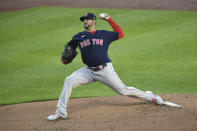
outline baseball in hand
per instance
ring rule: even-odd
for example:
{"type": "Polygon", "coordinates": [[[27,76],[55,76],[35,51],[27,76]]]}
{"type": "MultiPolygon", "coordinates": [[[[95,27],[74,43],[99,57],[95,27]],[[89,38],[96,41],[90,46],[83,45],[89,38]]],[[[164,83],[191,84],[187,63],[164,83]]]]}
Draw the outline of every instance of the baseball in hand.
{"type": "Polygon", "coordinates": [[[105,13],[101,13],[100,16],[100,18],[104,18],[105,17],[105,13]]]}

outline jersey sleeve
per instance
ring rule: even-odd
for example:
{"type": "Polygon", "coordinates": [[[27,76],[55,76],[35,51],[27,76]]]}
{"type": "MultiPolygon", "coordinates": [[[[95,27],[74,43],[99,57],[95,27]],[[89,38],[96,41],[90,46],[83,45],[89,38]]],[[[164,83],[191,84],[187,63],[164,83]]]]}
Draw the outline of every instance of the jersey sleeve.
{"type": "Polygon", "coordinates": [[[79,46],[78,45],[77,41],[72,39],[73,40],[71,40],[66,44],[72,47],[74,49],[75,49],[79,46]]]}
{"type": "Polygon", "coordinates": [[[72,37],[72,41],[71,39],[67,44],[73,48],[74,49],[76,49],[78,46],[78,41],[82,38],[79,37],[79,33],[75,35],[72,37]]]}
{"type": "Polygon", "coordinates": [[[110,18],[107,20],[115,32],[118,32],[119,36],[119,40],[120,39],[124,37],[124,34],[122,30],[116,23],[117,22],[114,22],[112,18],[110,18]]]}
{"type": "Polygon", "coordinates": [[[107,36],[108,40],[110,43],[114,41],[119,39],[119,33],[118,32],[110,31],[106,31],[107,36]]]}
{"type": "Polygon", "coordinates": [[[72,37],[72,40],[81,40],[81,36],[80,33],[77,34],[72,37]]]}

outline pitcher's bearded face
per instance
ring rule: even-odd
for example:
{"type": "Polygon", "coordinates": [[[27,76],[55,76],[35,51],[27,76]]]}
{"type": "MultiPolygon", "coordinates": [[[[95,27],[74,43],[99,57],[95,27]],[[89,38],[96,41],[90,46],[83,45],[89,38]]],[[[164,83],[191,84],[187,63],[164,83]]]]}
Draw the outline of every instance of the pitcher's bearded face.
{"type": "Polygon", "coordinates": [[[87,29],[95,25],[95,20],[89,19],[85,19],[84,22],[84,28],[87,29]]]}

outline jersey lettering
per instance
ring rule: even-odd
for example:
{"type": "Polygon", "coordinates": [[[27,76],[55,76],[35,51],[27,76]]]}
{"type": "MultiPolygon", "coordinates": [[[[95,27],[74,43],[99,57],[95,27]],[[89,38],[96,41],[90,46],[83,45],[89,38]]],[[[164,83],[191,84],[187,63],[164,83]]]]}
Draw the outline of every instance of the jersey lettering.
{"type": "Polygon", "coordinates": [[[80,46],[79,47],[81,54],[82,59],[84,64],[88,65],[86,66],[95,67],[104,64],[111,61],[109,57],[108,56],[108,50],[109,46],[113,41],[118,40],[119,36],[118,32],[102,30],[95,30],[97,31],[93,34],[87,31],[80,32],[74,36],[73,37],[72,39],[75,41],[76,46],[80,46]]]}
{"type": "MultiPolygon", "coordinates": [[[[92,39],[92,44],[95,45],[101,45],[102,47],[103,43],[103,39],[92,39]]],[[[83,48],[89,45],[91,45],[90,39],[86,39],[88,40],[85,40],[81,42],[80,43],[81,48],[83,48]]]]}
{"type": "Polygon", "coordinates": [[[96,39],[92,39],[93,45],[97,44],[96,43],[96,39]]]}

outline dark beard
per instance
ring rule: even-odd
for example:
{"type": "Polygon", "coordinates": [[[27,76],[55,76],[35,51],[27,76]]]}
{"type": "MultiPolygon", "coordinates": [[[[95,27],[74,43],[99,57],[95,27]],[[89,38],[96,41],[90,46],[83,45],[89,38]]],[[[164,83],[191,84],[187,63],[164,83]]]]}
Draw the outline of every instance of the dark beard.
{"type": "Polygon", "coordinates": [[[84,26],[85,29],[88,30],[89,26],[84,26]]]}
{"type": "Polygon", "coordinates": [[[88,30],[88,27],[83,27],[87,30],[88,30]]]}

